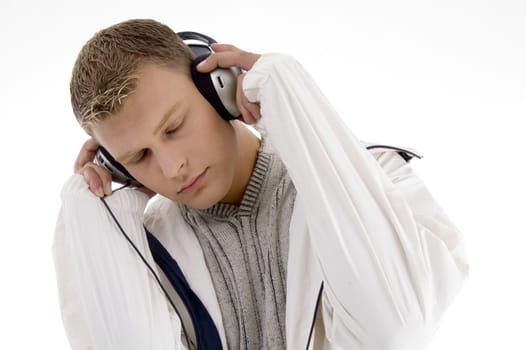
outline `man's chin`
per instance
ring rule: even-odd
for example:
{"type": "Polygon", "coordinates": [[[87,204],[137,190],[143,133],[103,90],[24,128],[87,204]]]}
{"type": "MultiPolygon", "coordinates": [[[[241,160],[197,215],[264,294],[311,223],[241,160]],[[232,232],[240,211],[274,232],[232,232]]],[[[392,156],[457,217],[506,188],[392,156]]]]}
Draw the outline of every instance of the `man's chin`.
{"type": "Polygon", "coordinates": [[[187,206],[194,209],[203,210],[207,209],[213,206],[220,201],[220,199],[210,198],[212,197],[197,194],[191,198],[186,199],[179,196],[170,195],[165,197],[173,201],[187,206]]]}

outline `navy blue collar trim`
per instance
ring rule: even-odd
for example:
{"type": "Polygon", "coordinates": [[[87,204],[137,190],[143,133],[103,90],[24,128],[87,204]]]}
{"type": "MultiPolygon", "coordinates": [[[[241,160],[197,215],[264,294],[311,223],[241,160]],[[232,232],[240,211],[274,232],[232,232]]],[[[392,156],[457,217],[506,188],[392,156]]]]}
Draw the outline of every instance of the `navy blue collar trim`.
{"type": "Polygon", "coordinates": [[[222,349],[222,343],[217,329],[209,313],[197,295],[195,294],[186,280],[180,268],[177,263],[163,246],[151,233],[146,230],[150,250],[156,263],[162,270],[185,305],[190,316],[194,327],[197,343],[198,350],[218,350],[222,349]]]}

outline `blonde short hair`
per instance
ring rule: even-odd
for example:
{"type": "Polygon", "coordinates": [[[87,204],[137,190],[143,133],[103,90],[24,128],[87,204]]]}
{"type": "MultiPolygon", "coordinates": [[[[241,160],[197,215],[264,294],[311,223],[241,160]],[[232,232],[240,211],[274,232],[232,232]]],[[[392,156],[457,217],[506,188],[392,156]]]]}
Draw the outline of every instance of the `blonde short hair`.
{"type": "Polygon", "coordinates": [[[90,132],[90,125],[104,120],[119,111],[127,96],[133,93],[136,86],[137,72],[144,63],[152,63],[169,66],[190,75],[190,67],[194,57],[192,52],[184,43],[178,35],[167,26],[156,21],[145,19],[133,19],[113,25],[96,33],[81,49],[74,65],[70,85],[71,100],[73,111],[78,122],[86,131],[90,132]]]}

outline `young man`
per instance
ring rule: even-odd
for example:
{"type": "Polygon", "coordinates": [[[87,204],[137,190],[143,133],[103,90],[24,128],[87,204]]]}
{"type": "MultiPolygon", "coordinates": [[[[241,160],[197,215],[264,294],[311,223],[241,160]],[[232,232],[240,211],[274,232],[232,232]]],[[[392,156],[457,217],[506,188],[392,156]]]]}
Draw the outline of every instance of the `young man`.
{"type": "Polygon", "coordinates": [[[195,87],[189,71],[193,56],[177,35],[166,26],[151,20],[132,20],[114,25],[96,34],[81,50],[73,71],[71,87],[73,109],[77,119],[92,139],[85,144],[75,164],[76,173],[62,189],[63,203],[57,226],[54,251],[64,324],[73,348],[136,349],[210,348],[241,349],[421,349],[430,340],[446,310],[462,286],[468,272],[462,237],[406,162],[409,153],[386,147],[367,148],[350,132],[300,64],[285,55],[255,55],[228,45],[213,45],[215,53],[197,68],[204,73],[219,67],[240,67],[247,72],[238,78],[236,101],[243,121],[253,125],[263,134],[260,140],[238,120],[225,121],[195,87]],[[105,147],[143,186],[142,191],[127,189],[111,193],[111,175],[92,161],[99,144],[105,147]],[[124,230],[162,281],[174,304],[165,297],[151,272],[120,233],[124,230]],[[99,197],[104,197],[120,226],[116,223],[99,197]],[[144,212],[149,196],[160,194],[144,212]]]}

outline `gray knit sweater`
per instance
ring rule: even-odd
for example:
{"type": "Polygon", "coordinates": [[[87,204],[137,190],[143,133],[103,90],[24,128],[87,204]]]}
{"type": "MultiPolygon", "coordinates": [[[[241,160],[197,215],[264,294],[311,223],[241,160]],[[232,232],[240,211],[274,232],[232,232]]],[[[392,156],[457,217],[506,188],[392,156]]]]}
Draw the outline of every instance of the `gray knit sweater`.
{"type": "Polygon", "coordinates": [[[240,205],[236,206],[223,203],[219,203],[205,210],[194,209],[180,205],[185,220],[193,229],[203,250],[207,266],[211,274],[221,311],[229,349],[286,349],[285,324],[286,274],[289,240],[289,225],[294,203],[296,192],[283,164],[267,143],[262,140],[254,169],[240,205]]]}

